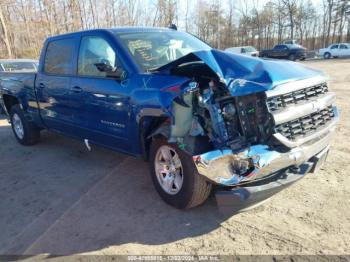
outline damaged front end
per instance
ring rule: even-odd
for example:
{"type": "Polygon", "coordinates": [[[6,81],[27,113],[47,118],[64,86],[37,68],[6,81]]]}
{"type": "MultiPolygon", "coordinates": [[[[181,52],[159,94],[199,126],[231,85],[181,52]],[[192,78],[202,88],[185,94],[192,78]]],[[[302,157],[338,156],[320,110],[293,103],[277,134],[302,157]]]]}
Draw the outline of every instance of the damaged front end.
{"type": "Polygon", "coordinates": [[[179,147],[191,155],[199,174],[204,176],[212,183],[223,187],[218,191],[219,201],[227,203],[227,195],[232,196],[245,201],[259,195],[256,200],[261,201],[263,196],[267,197],[300,178],[308,172],[314,172],[327,155],[329,147],[329,143],[339,117],[335,104],[335,96],[328,89],[325,77],[317,71],[289,62],[269,61],[226,54],[219,51],[214,50],[190,54],[159,69],[157,72],[187,77],[191,80],[182,87],[181,91],[173,101],[171,112],[173,117],[169,132],[169,142],[178,143],[179,147]]]}

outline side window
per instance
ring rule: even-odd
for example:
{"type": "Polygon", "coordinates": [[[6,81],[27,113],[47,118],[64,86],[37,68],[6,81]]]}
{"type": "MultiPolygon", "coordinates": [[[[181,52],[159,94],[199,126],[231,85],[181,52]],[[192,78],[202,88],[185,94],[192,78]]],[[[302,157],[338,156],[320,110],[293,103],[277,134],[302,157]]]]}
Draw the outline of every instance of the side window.
{"type": "Polygon", "coordinates": [[[334,45],[330,48],[333,49],[338,49],[338,45],[334,45]]]}
{"type": "Polygon", "coordinates": [[[104,77],[108,76],[106,72],[99,70],[98,65],[102,63],[115,69],[117,65],[116,61],[116,53],[112,48],[107,41],[100,37],[94,36],[88,36],[82,38],[79,52],[78,65],[78,74],[85,76],[95,76],[104,77]]]}
{"type": "Polygon", "coordinates": [[[68,39],[56,40],[48,43],[48,44],[44,61],[44,72],[51,74],[63,74],[61,75],[73,74],[73,55],[75,46],[75,42],[73,38],[66,38],[68,39]]]}
{"type": "Polygon", "coordinates": [[[346,45],[342,44],[340,45],[340,49],[348,49],[348,47],[346,45]]]}

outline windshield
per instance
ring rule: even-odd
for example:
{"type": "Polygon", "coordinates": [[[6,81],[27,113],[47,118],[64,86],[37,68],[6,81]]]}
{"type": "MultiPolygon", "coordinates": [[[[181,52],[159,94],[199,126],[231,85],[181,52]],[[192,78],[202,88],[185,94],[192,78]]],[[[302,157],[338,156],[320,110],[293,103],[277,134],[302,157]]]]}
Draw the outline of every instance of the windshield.
{"type": "Polygon", "coordinates": [[[166,32],[162,31],[163,32],[146,32],[124,33],[117,33],[117,35],[134,59],[134,60],[144,71],[150,71],[160,67],[180,58],[192,52],[203,50],[209,50],[212,48],[195,37],[189,34],[181,32],[173,31],[166,32]]]}
{"type": "Polygon", "coordinates": [[[4,70],[9,72],[20,71],[35,71],[37,68],[35,62],[4,62],[3,61],[2,66],[4,70]]]}
{"type": "Polygon", "coordinates": [[[257,50],[255,48],[251,46],[247,46],[246,48],[245,46],[245,51],[248,52],[254,52],[257,50]]]}

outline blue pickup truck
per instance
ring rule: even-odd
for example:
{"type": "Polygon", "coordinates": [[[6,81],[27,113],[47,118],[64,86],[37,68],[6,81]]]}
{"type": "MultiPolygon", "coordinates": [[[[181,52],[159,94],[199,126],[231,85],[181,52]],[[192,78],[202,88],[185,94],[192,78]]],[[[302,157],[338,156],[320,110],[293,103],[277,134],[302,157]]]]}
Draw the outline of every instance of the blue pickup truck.
{"type": "Polygon", "coordinates": [[[262,59],[223,52],[212,48],[192,35],[171,29],[135,27],[84,31],[51,37],[46,40],[41,55],[37,73],[0,73],[0,102],[7,114],[16,138],[22,145],[33,145],[39,141],[41,130],[45,129],[81,140],[89,149],[95,144],[134,156],[142,157],[150,163],[150,174],[156,190],[165,202],[180,209],[191,208],[204,203],[213,188],[219,205],[236,209],[244,208],[266,199],[309,173],[315,172],[327,157],[329,146],[338,118],[334,94],[328,90],[327,78],[320,72],[293,62],[262,59]]]}

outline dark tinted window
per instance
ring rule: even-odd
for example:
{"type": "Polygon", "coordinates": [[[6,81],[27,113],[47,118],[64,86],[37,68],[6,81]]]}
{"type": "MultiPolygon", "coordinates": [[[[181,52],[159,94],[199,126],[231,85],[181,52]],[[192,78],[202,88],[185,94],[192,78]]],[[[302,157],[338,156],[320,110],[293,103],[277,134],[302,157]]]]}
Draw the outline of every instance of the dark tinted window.
{"type": "Polygon", "coordinates": [[[348,47],[346,45],[342,44],[340,45],[340,49],[348,49],[348,47]]]}
{"type": "Polygon", "coordinates": [[[338,49],[338,45],[334,45],[330,48],[333,49],[338,49]]]}
{"type": "Polygon", "coordinates": [[[287,46],[283,45],[277,45],[273,48],[279,50],[287,49],[287,46]]]}
{"type": "Polygon", "coordinates": [[[73,38],[68,38],[70,39],[65,39],[53,41],[49,43],[47,48],[44,65],[44,72],[52,74],[73,74],[73,54],[75,46],[75,42],[73,38]]]}

